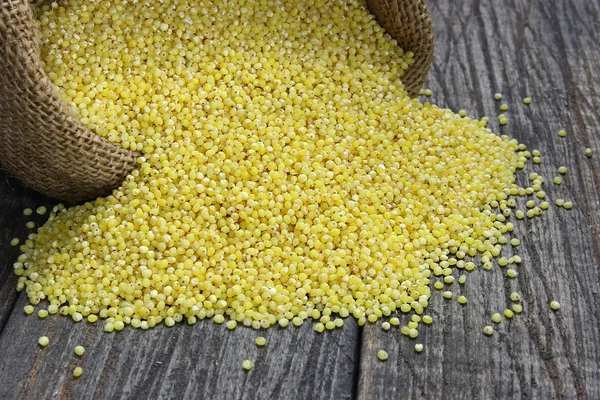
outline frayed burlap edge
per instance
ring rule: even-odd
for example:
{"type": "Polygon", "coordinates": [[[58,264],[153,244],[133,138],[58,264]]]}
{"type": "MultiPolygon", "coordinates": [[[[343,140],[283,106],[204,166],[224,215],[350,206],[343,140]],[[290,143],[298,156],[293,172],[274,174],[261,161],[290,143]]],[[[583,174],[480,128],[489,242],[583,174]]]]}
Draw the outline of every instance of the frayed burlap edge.
{"type": "Polygon", "coordinates": [[[0,0],[0,161],[16,177],[42,194],[64,201],[77,202],[105,195],[120,184],[136,164],[136,155],[119,146],[108,142],[88,129],[72,115],[41,68],[36,24],[28,0],[0,0]]]}
{"type": "Polygon", "coordinates": [[[412,51],[414,55],[414,63],[401,79],[410,96],[415,96],[426,80],[433,59],[434,47],[433,27],[426,0],[367,0],[368,6],[371,12],[376,16],[377,20],[389,35],[397,41],[399,46],[406,51],[412,51]]]}
{"type": "MultiPolygon", "coordinates": [[[[0,0],[0,161],[14,176],[44,195],[69,202],[78,202],[107,194],[119,185],[136,164],[137,155],[105,140],[88,129],[72,115],[41,67],[36,25],[28,0],[0,0]]],[[[414,53],[415,62],[401,79],[410,96],[414,96],[421,87],[427,76],[433,57],[433,34],[431,21],[425,0],[368,0],[369,8],[389,35],[394,38],[403,49],[414,53]]]]}

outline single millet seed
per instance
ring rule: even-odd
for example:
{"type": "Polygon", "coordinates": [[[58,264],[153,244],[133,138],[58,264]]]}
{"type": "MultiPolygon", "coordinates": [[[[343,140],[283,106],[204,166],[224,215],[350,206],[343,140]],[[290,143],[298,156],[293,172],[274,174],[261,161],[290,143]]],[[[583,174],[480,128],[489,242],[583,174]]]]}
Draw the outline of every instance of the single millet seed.
{"type": "Polygon", "coordinates": [[[227,329],[232,330],[234,330],[237,326],[237,321],[235,320],[228,320],[225,325],[227,329]]]}
{"type": "Polygon", "coordinates": [[[82,356],[85,352],[85,348],[82,346],[79,345],[74,348],[74,353],[79,356],[82,356]]]}
{"type": "Polygon", "coordinates": [[[520,313],[524,310],[523,309],[522,305],[518,304],[514,304],[513,303],[512,308],[515,314],[516,313],[520,313]]]}
{"type": "Polygon", "coordinates": [[[249,371],[253,368],[253,364],[251,360],[244,360],[241,365],[243,370],[248,371],[249,371]]]}
{"type": "Polygon", "coordinates": [[[379,350],[377,354],[379,360],[384,361],[386,361],[387,360],[389,356],[387,352],[384,350],[379,350]]]}

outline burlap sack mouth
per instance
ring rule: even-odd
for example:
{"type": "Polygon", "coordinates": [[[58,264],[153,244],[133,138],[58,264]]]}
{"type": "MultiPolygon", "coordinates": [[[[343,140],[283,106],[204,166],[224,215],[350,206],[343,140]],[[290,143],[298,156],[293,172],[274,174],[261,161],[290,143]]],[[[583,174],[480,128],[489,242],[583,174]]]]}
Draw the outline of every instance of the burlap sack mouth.
{"type": "MultiPolygon", "coordinates": [[[[45,195],[68,202],[79,202],[108,194],[113,189],[119,186],[131,170],[135,168],[138,155],[106,140],[92,132],[74,117],[41,67],[36,22],[28,0],[0,0],[0,163],[25,184],[45,195]]],[[[433,56],[433,34],[431,21],[425,0],[367,0],[368,6],[379,22],[404,50],[413,52],[415,61],[403,77],[403,82],[410,96],[415,95],[425,81],[433,56]]]]}

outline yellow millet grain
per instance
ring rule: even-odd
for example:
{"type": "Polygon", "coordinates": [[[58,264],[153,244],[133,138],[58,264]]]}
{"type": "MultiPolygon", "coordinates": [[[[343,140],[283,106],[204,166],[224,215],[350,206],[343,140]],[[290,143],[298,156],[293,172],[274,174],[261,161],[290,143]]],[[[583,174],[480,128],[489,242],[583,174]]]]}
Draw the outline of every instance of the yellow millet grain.
{"type": "MultiPolygon", "coordinates": [[[[301,126],[282,124],[301,109],[312,110],[315,119],[327,118],[329,101],[349,103],[346,112],[350,112],[357,102],[352,96],[364,96],[372,101],[387,92],[387,85],[396,81],[413,62],[412,53],[404,53],[370,15],[363,1],[302,1],[273,4],[269,2],[236,0],[221,8],[209,0],[187,1],[173,0],[157,3],[151,0],[98,2],[67,0],[54,9],[45,0],[37,3],[43,63],[49,77],[83,123],[99,134],[125,147],[149,154],[160,148],[165,150],[188,139],[197,147],[223,147],[227,138],[226,127],[231,130],[230,136],[247,135],[248,145],[254,142],[248,131],[280,129],[300,129],[301,126]],[[283,122],[256,119],[259,115],[283,122]]],[[[316,128],[340,130],[332,121],[316,128]]]]}
{"type": "Polygon", "coordinates": [[[429,301],[431,272],[465,266],[462,257],[479,253],[500,254],[497,238],[510,228],[498,219],[488,204],[504,202],[514,186],[514,173],[528,161],[523,148],[505,136],[498,136],[475,121],[408,97],[398,80],[413,61],[377,24],[362,1],[267,2],[237,1],[220,9],[208,1],[89,2],[69,0],[52,9],[45,3],[37,3],[44,69],[78,117],[93,131],[125,147],[143,152],[138,167],[112,195],[73,208],[58,207],[27,243],[14,269],[33,306],[44,300],[64,314],[104,318],[107,333],[127,325],[146,330],[159,324],[210,318],[234,320],[257,329],[327,317],[314,328],[322,332],[334,313],[372,322],[397,310],[422,314],[429,301]]]}

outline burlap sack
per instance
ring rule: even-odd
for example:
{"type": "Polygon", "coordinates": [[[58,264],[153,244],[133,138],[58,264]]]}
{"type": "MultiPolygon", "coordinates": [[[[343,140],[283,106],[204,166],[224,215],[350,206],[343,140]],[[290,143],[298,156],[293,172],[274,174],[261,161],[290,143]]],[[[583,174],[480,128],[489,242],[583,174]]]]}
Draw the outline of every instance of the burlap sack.
{"type": "Polygon", "coordinates": [[[390,36],[397,40],[400,47],[406,51],[412,51],[415,55],[415,62],[401,79],[410,96],[415,96],[425,81],[433,60],[434,48],[433,31],[432,24],[426,0],[367,0],[370,11],[376,16],[377,20],[390,36]]]}
{"type": "MultiPolygon", "coordinates": [[[[119,185],[136,164],[136,155],[94,134],[72,115],[41,68],[36,23],[28,0],[0,0],[0,161],[5,168],[27,185],[48,196],[70,202],[77,202],[108,194],[111,190],[119,185]]],[[[389,34],[396,39],[402,48],[414,52],[416,62],[402,79],[411,96],[417,92],[426,78],[433,57],[433,36],[431,22],[425,0],[368,0],[369,8],[389,34]]]]}

